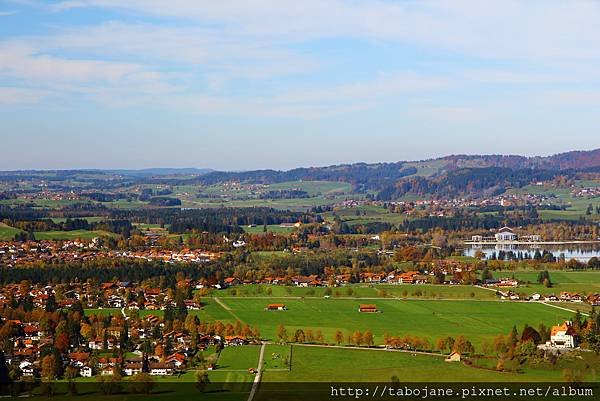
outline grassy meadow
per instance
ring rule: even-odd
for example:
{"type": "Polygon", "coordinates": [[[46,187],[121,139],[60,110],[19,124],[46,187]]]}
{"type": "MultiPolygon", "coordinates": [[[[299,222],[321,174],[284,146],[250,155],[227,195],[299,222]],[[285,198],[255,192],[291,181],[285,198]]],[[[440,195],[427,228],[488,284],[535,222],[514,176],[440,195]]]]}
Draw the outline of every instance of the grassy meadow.
{"type": "Polygon", "coordinates": [[[335,331],[339,329],[345,334],[358,330],[362,331],[371,330],[374,335],[376,344],[382,344],[385,332],[396,336],[410,335],[428,338],[432,342],[440,337],[465,335],[477,347],[501,333],[507,334],[515,324],[519,329],[525,324],[536,326],[541,323],[548,325],[556,324],[572,317],[571,313],[540,304],[492,301],[483,301],[401,300],[383,299],[366,303],[376,303],[380,313],[367,314],[358,312],[358,306],[366,301],[347,299],[306,299],[274,298],[268,299],[220,298],[221,304],[211,302],[205,308],[207,314],[222,315],[222,311],[218,312],[214,309],[224,309],[221,305],[227,306],[230,320],[237,318],[244,322],[258,327],[264,339],[277,340],[277,327],[281,324],[285,326],[289,335],[297,329],[321,330],[328,342],[333,343],[335,331]],[[286,304],[288,311],[264,311],[265,305],[272,302],[281,302],[286,304]]]}

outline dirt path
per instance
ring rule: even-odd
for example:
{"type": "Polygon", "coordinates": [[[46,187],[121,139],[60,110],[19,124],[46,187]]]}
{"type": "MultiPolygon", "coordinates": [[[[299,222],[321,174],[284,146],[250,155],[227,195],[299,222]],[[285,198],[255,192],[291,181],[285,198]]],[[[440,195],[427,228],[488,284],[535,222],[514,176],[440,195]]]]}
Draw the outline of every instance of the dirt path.
{"type": "Polygon", "coordinates": [[[246,323],[236,315],[231,308],[224,303],[218,298],[216,297],[214,297],[215,302],[218,304],[225,310],[235,319],[241,322],[242,323],[246,323]]]}
{"type": "Polygon", "coordinates": [[[357,347],[337,345],[310,344],[294,343],[294,346],[307,347],[327,348],[348,349],[370,351],[380,351],[395,352],[415,354],[431,356],[442,357],[447,357],[447,355],[437,353],[420,351],[415,351],[399,349],[393,349],[378,347],[372,347],[368,348],[364,347],[357,347]]]}
{"type": "MultiPolygon", "coordinates": [[[[574,313],[575,313],[578,311],[562,307],[544,302],[538,302],[540,303],[547,306],[562,310],[574,313]]],[[[580,312],[580,314],[584,316],[589,317],[589,315],[588,313],[580,312]]]]}

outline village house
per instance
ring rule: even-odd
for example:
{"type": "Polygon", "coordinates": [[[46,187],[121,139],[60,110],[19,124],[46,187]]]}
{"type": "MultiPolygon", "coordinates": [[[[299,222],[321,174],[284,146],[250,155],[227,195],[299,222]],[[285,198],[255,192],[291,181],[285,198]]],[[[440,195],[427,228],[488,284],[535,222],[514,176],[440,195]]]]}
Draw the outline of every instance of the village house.
{"type": "Polygon", "coordinates": [[[151,363],[149,366],[149,374],[153,376],[164,376],[173,374],[174,370],[174,368],[172,364],[166,363],[151,363]]]}
{"type": "Polygon", "coordinates": [[[461,354],[458,352],[453,352],[444,360],[447,362],[460,362],[461,360],[461,354]]]}
{"type": "Polygon", "coordinates": [[[137,363],[134,362],[130,363],[126,363],[124,367],[123,371],[126,376],[132,376],[138,374],[142,372],[142,363],[137,363]]]}
{"type": "Polygon", "coordinates": [[[538,293],[535,293],[530,296],[530,300],[537,301],[539,301],[542,297],[542,295],[538,293]]]}
{"type": "Polygon", "coordinates": [[[273,311],[274,310],[282,311],[287,309],[285,304],[268,304],[265,310],[273,311]]]}
{"type": "Polygon", "coordinates": [[[375,304],[363,304],[359,305],[359,312],[364,313],[374,313],[378,312],[378,310],[375,304]]]}
{"type": "Polygon", "coordinates": [[[85,377],[92,377],[93,375],[93,371],[91,367],[87,366],[82,366],[79,370],[79,372],[80,376],[85,377]]]}
{"type": "Polygon", "coordinates": [[[246,338],[242,336],[238,336],[236,335],[234,336],[225,336],[225,345],[228,346],[236,346],[249,344],[246,338]]]}
{"type": "Polygon", "coordinates": [[[568,321],[563,322],[565,323],[552,327],[550,341],[546,344],[553,347],[558,348],[575,348],[577,344],[577,336],[575,331],[572,326],[572,322],[568,321]]]}
{"type": "Polygon", "coordinates": [[[393,279],[399,284],[424,284],[428,282],[428,276],[423,275],[416,271],[409,271],[400,274],[393,279]]]}

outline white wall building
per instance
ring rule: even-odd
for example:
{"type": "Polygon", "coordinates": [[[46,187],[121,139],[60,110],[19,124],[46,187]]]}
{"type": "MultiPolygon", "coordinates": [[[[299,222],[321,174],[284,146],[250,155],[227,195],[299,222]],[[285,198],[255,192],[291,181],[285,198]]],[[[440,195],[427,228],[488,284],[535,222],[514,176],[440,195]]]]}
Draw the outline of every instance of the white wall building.
{"type": "Polygon", "coordinates": [[[505,242],[516,241],[518,237],[517,236],[517,235],[511,228],[507,227],[502,227],[495,235],[496,241],[501,242],[505,242]]]}

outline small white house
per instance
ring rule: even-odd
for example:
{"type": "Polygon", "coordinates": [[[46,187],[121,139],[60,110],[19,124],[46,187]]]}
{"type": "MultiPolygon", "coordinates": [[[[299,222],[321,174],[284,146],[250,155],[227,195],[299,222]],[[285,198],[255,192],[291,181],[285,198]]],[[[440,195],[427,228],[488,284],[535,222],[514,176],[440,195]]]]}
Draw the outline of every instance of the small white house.
{"type": "Polygon", "coordinates": [[[82,377],[92,377],[92,368],[88,366],[84,366],[80,368],[79,373],[82,377]]]}

